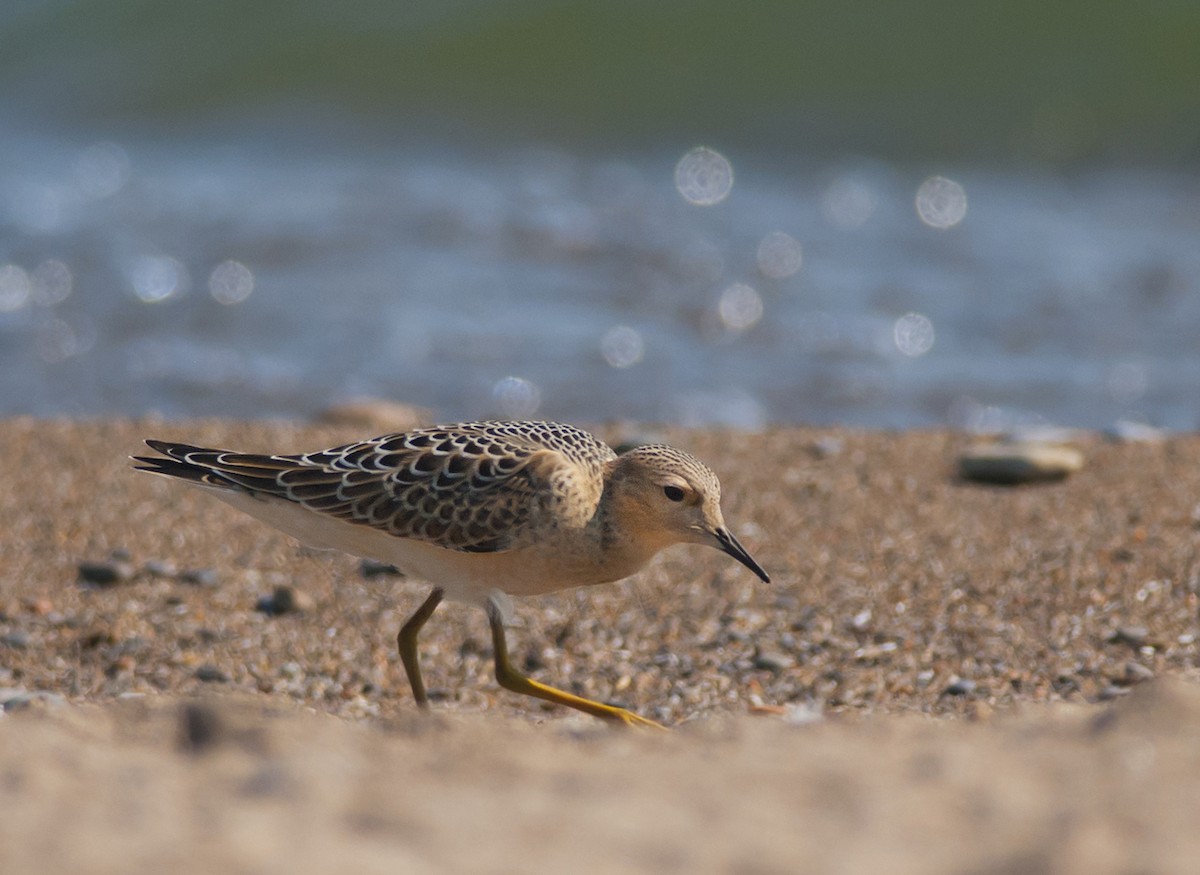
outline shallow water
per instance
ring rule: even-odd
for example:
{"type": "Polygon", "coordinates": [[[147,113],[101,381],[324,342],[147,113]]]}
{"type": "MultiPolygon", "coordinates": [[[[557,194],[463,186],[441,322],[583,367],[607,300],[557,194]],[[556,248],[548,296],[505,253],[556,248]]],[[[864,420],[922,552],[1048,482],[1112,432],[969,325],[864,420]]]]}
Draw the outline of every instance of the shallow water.
{"type": "Polygon", "coordinates": [[[0,413],[304,416],[348,395],[380,395],[432,407],[440,418],[535,415],[581,420],[622,418],[753,427],[772,421],[899,427],[940,424],[979,428],[1039,422],[1100,428],[1126,417],[1176,429],[1196,428],[1200,359],[1200,179],[1195,172],[1197,58],[1184,36],[1200,28],[1200,14],[1185,8],[1128,22],[1114,12],[1044,19],[1034,28],[999,28],[982,12],[949,16],[933,1],[869,19],[807,4],[764,3],[732,17],[726,4],[515,3],[383,6],[351,16],[314,3],[264,4],[252,15],[222,0],[195,10],[123,0],[89,6],[30,0],[0,9],[0,413]],[[705,141],[720,151],[688,174],[678,162],[705,141]],[[1093,75],[1095,57],[1112,64],[1111,79],[1093,75]],[[1119,34],[1124,54],[1101,52],[1119,34]]]}
{"type": "Polygon", "coordinates": [[[877,162],[783,163],[731,156],[733,189],[714,206],[690,204],[675,185],[675,154],[584,156],[542,148],[454,154],[432,150],[283,155],[272,141],[81,143],[42,137],[11,143],[0,172],[0,411],[44,414],[160,411],[166,414],[305,415],[346,394],[383,395],[433,407],[441,417],[536,414],[573,419],[628,418],[755,426],[767,421],[852,423],[873,426],[1008,424],[1015,419],[1100,427],[1127,416],[1181,429],[1197,425],[1195,386],[1200,384],[1200,183],[1180,174],[1099,170],[1068,178],[948,167],[951,221],[966,202],[961,221],[942,229],[923,222],[915,198],[929,174],[877,162]]]}

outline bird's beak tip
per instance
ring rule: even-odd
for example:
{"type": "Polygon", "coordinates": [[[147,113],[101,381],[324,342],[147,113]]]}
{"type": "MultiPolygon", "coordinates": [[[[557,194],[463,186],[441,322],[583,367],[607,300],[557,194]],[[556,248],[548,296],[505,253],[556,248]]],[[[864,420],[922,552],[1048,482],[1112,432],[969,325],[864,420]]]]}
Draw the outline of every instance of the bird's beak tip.
{"type": "Polygon", "coordinates": [[[734,558],[750,570],[765,583],[770,583],[770,578],[766,571],[759,565],[727,528],[716,529],[715,535],[721,550],[734,558]]]}

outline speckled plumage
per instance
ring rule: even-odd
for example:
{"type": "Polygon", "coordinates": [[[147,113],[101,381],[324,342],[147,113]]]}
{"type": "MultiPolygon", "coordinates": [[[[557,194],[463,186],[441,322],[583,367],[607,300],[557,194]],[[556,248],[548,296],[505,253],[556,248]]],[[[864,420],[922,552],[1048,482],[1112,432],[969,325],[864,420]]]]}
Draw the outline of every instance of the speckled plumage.
{"type": "MultiPolygon", "coordinates": [[[[685,452],[665,445],[640,446],[618,457],[610,447],[578,428],[560,423],[491,421],[455,424],[386,435],[317,452],[295,455],[246,454],[153,440],[146,443],[162,456],[135,458],[140,469],[188,481],[213,490],[218,497],[313,546],[339,549],[392,564],[435,585],[434,593],[406,628],[411,639],[400,646],[418,701],[425,696],[415,664],[415,635],[443,595],[487,606],[495,631],[502,622],[505,601],[497,594],[526,595],[617,580],[635,572],[658,551],[677,542],[704,543],[731,554],[765,580],[767,576],[726,529],[720,512],[720,484],[710,469],[685,452]]],[[[567,701],[540,689],[523,691],[628,722],[627,711],[615,716],[608,706],[567,701]]]]}
{"type": "Polygon", "coordinates": [[[582,430],[555,423],[473,422],[386,435],[317,452],[297,455],[252,455],[149,440],[147,444],[184,467],[157,460],[159,472],[185,477],[215,488],[240,489],[255,495],[287,500],[334,519],[378,529],[397,538],[417,540],[450,550],[487,553],[529,546],[536,538],[538,530],[552,524],[577,526],[587,522],[599,500],[604,467],[617,457],[610,448],[582,430]]]}

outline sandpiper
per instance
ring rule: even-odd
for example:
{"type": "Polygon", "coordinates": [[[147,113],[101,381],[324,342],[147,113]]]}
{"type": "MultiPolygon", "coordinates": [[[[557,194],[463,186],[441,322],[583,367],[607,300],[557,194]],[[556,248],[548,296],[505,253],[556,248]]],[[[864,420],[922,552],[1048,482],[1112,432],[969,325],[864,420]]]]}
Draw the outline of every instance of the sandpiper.
{"type": "Polygon", "coordinates": [[[580,697],[528,678],[512,667],[505,635],[510,595],[532,595],[620,580],[641,569],[658,551],[677,543],[705,544],[731,555],[767,583],[770,578],[725,526],[720,506],[720,482],[711,470],[688,453],[662,444],[640,445],[620,455],[591,434],[569,425],[550,422],[485,421],[422,428],[301,455],[248,454],[148,439],[145,443],[162,456],[133,457],[137,468],[205,487],[222,500],[311,546],[342,551],[391,564],[434,585],[431,594],[398,631],[399,653],[418,705],[429,706],[417,653],[417,635],[444,598],[476,604],[487,612],[493,640],[496,678],[502,687],[627,725],[660,725],[628,710],[580,697]]]}

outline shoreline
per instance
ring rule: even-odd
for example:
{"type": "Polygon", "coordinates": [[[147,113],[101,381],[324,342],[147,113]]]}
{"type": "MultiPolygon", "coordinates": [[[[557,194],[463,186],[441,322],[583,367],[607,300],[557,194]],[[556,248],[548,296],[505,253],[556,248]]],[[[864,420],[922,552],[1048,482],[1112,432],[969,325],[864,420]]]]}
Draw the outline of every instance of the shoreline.
{"type": "MultiPolygon", "coordinates": [[[[593,720],[507,694],[495,685],[482,612],[457,605],[441,609],[422,634],[421,653],[434,715],[416,715],[395,651],[395,633],[426,588],[393,575],[364,576],[354,558],[308,550],[203,494],[129,470],[126,459],[148,435],[251,450],[305,451],[367,436],[362,427],[216,421],[0,420],[0,523],[0,689],[41,692],[0,716],[0,776],[0,806],[25,812],[0,831],[0,868],[34,872],[36,857],[18,856],[16,829],[58,841],[79,818],[83,837],[62,844],[75,871],[147,871],[170,862],[164,836],[183,834],[181,856],[203,844],[202,810],[230,809],[213,820],[231,866],[282,855],[300,872],[317,871],[323,851],[303,860],[280,841],[292,818],[309,818],[320,835],[372,872],[399,861],[504,872],[530,850],[536,812],[575,811],[582,848],[628,840],[621,863],[633,871],[701,871],[705,846],[725,865],[745,867],[754,846],[762,849],[759,871],[775,872],[808,854],[834,872],[893,858],[896,871],[952,871],[1010,860],[1043,860],[1056,871],[1114,871],[1121,860],[1157,871],[1185,871],[1184,855],[1198,850],[1178,806],[1194,799],[1200,700],[1200,435],[1167,435],[1161,442],[1117,443],[1082,435],[1083,468],[1061,481],[1009,488],[962,483],[954,466],[968,437],[946,431],[876,433],[849,429],[771,428],[760,434],[646,429],[699,455],[721,475],[727,521],[773,578],[766,586],[714,550],[674,547],[630,582],[518,601],[513,654],[536,678],[603,701],[613,701],[680,728],[663,739],[610,732],[593,720]],[[235,726],[207,759],[179,749],[180,715],[190,701],[213,702],[218,724],[235,726]],[[147,777],[149,790],[132,791],[138,835],[113,827],[86,797],[95,785],[106,805],[123,805],[110,783],[130,767],[147,777]],[[496,848],[487,855],[429,823],[467,806],[496,848]],[[259,602],[282,585],[303,595],[301,613],[267,614],[259,602]],[[263,798],[236,789],[277,768],[287,779],[263,798]],[[645,818],[676,810],[656,837],[621,812],[627,802],[645,818]],[[80,582],[82,562],[121,566],[109,584],[80,582]],[[398,787],[406,780],[436,801],[436,817],[398,787]],[[238,832],[236,814],[264,818],[257,839],[238,832]],[[1063,839],[1037,817],[1068,817],[1063,839]],[[714,817],[737,825],[728,835],[704,826],[714,817]],[[968,797],[982,806],[975,821],[961,808],[968,797]],[[373,763],[396,784],[366,777],[373,763]],[[505,839],[505,816],[525,824],[505,839]],[[97,857],[84,838],[118,856],[97,857]]],[[[533,868],[553,868],[570,849],[564,833],[531,858],[533,868]]],[[[212,871],[212,850],[178,871],[212,871]]],[[[596,430],[611,441],[631,431],[596,430]]]]}
{"type": "MultiPolygon", "coordinates": [[[[753,685],[764,702],[818,701],[836,709],[959,713],[956,699],[998,706],[1021,701],[1090,701],[1128,685],[1130,674],[1196,673],[1200,658],[1200,435],[1174,435],[1153,443],[1113,443],[1091,435],[1077,441],[1085,466],[1062,481],[1006,488],[966,483],[956,475],[955,460],[969,438],[946,431],[880,433],[840,429],[774,428],[760,434],[652,428],[644,435],[678,444],[709,463],[723,479],[725,518],[773,577],[765,586],[714,550],[676,546],[628,582],[517,601],[526,626],[513,644],[547,678],[573,678],[583,694],[670,710],[658,716],[674,723],[697,711],[744,708],[753,685]],[[975,682],[969,696],[946,689],[959,680],[975,682]]],[[[250,632],[262,637],[262,657],[273,666],[305,656],[318,665],[326,643],[313,632],[325,628],[358,672],[318,671],[342,687],[370,684],[367,698],[383,708],[408,706],[393,649],[397,626],[427,587],[400,577],[365,578],[352,556],[312,551],[196,490],[133,471],[126,461],[149,435],[245,450],[306,451],[363,437],[362,427],[225,421],[43,420],[0,420],[7,494],[0,498],[0,516],[11,534],[0,541],[2,628],[30,638],[10,654],[26,685],[62,686],[62,677],[38,667],[37,653],[65,658],[73,696],[188,688],[187,661],[213,662],[241,689],[280,689],[279,678],[249,668],[229,641],[250,632]],[[267,618],[254,606],[279,585],[293,586],[314,602],[307,615],[267,618]],[[124,578],[112,586],[81,583],[79,564],[115,562],[124,578]],[[139,639],[116,656],[99,646],[79,660],[78,643],[89,635],[139,639]]],[[[473,707],[510,698],[493,694],[483,620],[467,607],[438,613],[421,640],[443,701],[473,707]]],[[[595,432],[612,443],[640,434],[625,426],[595,432]]]]}

